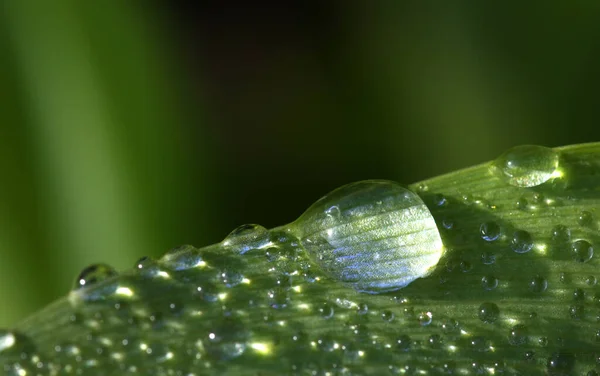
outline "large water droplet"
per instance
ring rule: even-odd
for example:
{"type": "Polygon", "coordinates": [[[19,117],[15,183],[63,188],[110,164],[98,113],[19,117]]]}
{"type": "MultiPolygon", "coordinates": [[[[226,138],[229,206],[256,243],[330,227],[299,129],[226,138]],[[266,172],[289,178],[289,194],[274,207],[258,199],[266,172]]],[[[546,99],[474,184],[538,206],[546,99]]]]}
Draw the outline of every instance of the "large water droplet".
{"type": "Polygon", "coordinates": [[[73,289],[75,290],[90,286],[118,275],[115,269],[108,265],[104,264],[95,264],[85,268],[79,275],[76,280],[73,289]]]}
{"type": "Polygon", "coordinates": [[[533,145],[525,145],[512,148],[504,153],[493,162],[491,169],[496,175],[511,185],[519,187],[534,187],[542,184],[554,177],[558,176],[557,170],[559,163],[559,154],[551,148],[533,145]]]}
{"type": "Polygon", "coordinates": [[[7,352],[11,350],[10,349],[14,347],[16,343],[16,338],[15,334],[9,331],[4,330],[0,330],[0,356],[3,352],[7,352]]]}
{"type": "Polygon", "coordinates": [[[398,184],[390,181],[364,181],[344,186],[323,197],[310,207],[292,226],[310,256],[324,271],[337,280],[350,284],[358,291],[376,293],[395,290],[404,287],[416,279],[427,276],[440,259],[443,249],[441,238],[432,215],[419,196],[398,184]],[[334,215],[330,212],[333,207],[337,208],[334,215]]]}
{"type": "Polygon", "coordinates": [[[170,269],[175,270],[184,270],[202,266],[204,263],[198,249],[190,245],[183,245],[172,249],[165,253],[160,260],[161,264],[170,269]]]}
{"type": "Polygon", "coordinates": [[[584,240],[578,240],[572,243],[572,256],[575,261],[583,263],[589,261],[593,256],[593,247],[588,241],[584,240]]]}

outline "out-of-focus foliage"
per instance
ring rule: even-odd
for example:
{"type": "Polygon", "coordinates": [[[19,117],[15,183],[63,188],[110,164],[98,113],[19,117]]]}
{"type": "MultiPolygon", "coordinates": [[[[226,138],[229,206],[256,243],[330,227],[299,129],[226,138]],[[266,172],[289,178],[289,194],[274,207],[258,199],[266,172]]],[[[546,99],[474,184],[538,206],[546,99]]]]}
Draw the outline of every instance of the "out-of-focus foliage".
{"type": "Polygon", "coordinates": [[[350,181],[381,177],[408,183],[492,158],[511,145],[531,143],[553,146],[596,140],[600,135],[596,91],[600,81],[600,7],[594,2],[519,3],[394,1],[260,4],[193,5],[183,2],[64,2],[3,2],[0,14],[0,95],[3,102],[0,125],[0,281],[0,326],[8,326],[65,293],[80,270],[91,262],[107,262],[119,269],[129,268],[140,255],[159,255],[166,249],[183,242],[200,245],[216,241],[238,224],[255,221],[269,227],[288,222],[322,193],[350,181]]]}

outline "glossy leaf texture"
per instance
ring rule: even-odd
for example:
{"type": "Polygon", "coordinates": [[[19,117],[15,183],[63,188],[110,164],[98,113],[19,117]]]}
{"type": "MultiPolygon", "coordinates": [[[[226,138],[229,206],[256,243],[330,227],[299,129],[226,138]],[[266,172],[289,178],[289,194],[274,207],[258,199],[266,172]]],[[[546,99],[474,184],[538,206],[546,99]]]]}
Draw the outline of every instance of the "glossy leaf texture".
{"type": "Polygon", "coordinates": [[[395,291],[376,294],[363,294],[324,270],[304,249],[299,222],[269,230],[257,225],[245,225],[233,231],[223,242],[200,249],[190,246],[177,247],[158,260],[143,258],[130,270],[117,275],[106,265],[89,268],[77,278],[75,289],[65,297],[11,329],[0,331],[0,368],[6,375],[95,375],[118,374],[171,375],[423,375],[598,375],[600,360],[600,297],[599,276],[600,212],[600,144],[583,144],[554,149],[533,146],[515,147],[494,161],[417,183],[407,187],[420,196],[435,220],[445,251],[432,272],[395,291]]]}

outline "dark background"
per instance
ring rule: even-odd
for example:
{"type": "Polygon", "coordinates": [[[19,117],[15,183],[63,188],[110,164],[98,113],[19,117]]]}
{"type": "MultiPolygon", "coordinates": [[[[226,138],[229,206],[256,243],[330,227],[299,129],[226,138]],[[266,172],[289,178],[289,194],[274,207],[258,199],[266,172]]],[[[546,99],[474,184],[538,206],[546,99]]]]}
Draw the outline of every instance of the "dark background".
{"type": "Polygon", "coordinates": [[[589,1],[553,2],[408,1],[240,2],[89,2],[63,1],[33,5],[23,2],[4,2],[0,16],[0,295],[0,325],[10,325],[67,292],[79,271],[90,263],[106,262],[123,271],[143,255],[159,256],[169,248],[186,243],[201,246],[221,240],[233,228],[244,223],[259,223],[270,228],[293,220],[316,199],[339,185],[358,180],[382,178],[409,183],[492,159],[506,149],[517,144],[561,145],[599,140],[600,3],[589,1]]]}

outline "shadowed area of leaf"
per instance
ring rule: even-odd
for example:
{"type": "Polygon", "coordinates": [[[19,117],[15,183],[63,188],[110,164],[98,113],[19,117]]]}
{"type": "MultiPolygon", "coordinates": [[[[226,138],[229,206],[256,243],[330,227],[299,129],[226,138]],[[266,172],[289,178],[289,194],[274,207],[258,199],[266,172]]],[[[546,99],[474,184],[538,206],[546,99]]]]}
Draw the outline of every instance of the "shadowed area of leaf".
{"type": "Polygon", "coordinates": [[[159,260],[142,259],[133,269],[115,276],[97,270],[95,275],[80,276],[80,288],[10,330],[0,332],[0,367],[7,375],[97,375],[122,374],[167,375],[338,375],[422,374],[597,375],[600,358],[600,290],[598,286],[598,257],[593,250],[599,244],[600,170],[600,144],[586,144],[554,149],[558,163],[540,183],[539,174],[519,180],[502,174],[503,159],[420,182],[408,187],[422,198],[437,223],[446,251],[431,274],[399,290],[381,294],[362,294],[323,273],[317,261],[309,257],[293,229],[304,224],[298,222],[268,231],[254,224],[238,228],[221,243],[198,249],[187,245],[173,250],[159,260]]]}

